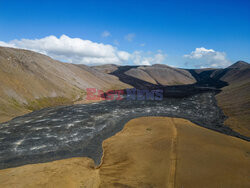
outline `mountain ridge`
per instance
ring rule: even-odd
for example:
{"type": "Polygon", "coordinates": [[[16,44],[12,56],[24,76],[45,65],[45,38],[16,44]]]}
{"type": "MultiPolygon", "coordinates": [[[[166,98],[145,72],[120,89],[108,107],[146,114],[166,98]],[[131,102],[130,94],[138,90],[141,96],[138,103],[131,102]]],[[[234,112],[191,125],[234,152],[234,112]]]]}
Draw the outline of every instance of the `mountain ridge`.
{"type": "Polygon", "coordinates": [[[241,67],[245,68],[248,67],[249,69],[250,65],[250,64],[244,61],[240,61],[242,60],[238,61],[235,63],[229,66],[228,68],[243,68],[241,67]]]}

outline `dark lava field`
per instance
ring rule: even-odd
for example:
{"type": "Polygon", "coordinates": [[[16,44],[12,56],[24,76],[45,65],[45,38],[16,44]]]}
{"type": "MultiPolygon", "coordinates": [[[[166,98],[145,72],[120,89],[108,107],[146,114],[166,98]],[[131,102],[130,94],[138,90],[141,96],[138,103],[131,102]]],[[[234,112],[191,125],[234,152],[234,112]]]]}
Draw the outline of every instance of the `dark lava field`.
{"type": "Polygon", "coordinates": [[[244,139],[248,139],[231,130],[223,125],[225,117],[221,110],[217,106],[215,98],[215,92],[211,91],[180,98],[165,98],[161,101],[147,101],[129,100],[125,99],[118,101],[105,101],[97,103],[55,107],[43,109],[14,119],[8,122],[0,124],[0,169],[19,166],[26,164],[44,162],[72,157],[81,156],[89,157],[94,159],[95,163],[99,164],[102,154],[102,141],[122,130],[125,123],[134,118],[145,116],[159,116],[178,117],[187,119],[199,125],[213,130],[244,139]]]}

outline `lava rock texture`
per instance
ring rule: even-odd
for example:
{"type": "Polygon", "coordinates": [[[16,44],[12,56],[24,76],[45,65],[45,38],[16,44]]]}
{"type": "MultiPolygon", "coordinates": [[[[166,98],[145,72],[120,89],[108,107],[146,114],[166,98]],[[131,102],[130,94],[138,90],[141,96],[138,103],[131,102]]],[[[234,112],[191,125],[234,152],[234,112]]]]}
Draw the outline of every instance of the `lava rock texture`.
{"type": "Polygon", "coordinates": [[[249,140],[249,138],[243,136],[233,131],[229,128],[223,125],[225,117],[221,110],[217,106],[214,92],[207,92],[182,98],[165,98],[161,101],[134,101],[125,99],[118,101],[105,101],[98,103],[76,105],[42,109],[14,119],[6,123],[0,124],[0,169],[18,166],[26,164],[45,162],[72,157],[89,157],[94,159],[95,163],[99,165],[102,155],[102,141],[108,138],[121,130],[126,123],[133,118],[145,116],[159,116],[178,117],[187,119],[201,126],[226,134],[249,140]]]}

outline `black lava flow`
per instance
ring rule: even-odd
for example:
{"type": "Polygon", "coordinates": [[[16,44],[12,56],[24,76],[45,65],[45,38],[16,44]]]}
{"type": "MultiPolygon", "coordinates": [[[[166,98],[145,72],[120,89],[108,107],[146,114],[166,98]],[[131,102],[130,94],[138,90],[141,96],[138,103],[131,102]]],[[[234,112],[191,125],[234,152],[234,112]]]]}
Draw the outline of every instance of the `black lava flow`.
{"type": "Polygon", "coordinates": [[[227,83],[219,80],[225,73],[223,72],[215,77],[211,77],[212,71],[208,70],[199,74],[194,70],[188,70],[197,81],[195,84],[175,86],[169,86],[155,85],[132,77],[125,74],[125,72],[134,67],[129,66],[120,67],[111,74],[117,76],[120,81],[127,83],[138,89],[162,89],[164,94],[164,99],[161,101],[152,101],[148,100],[138,101],[124,99],[119,101],[107,101],[89,104],[83,104],[42,109],[14,119],[8,122],[0,124],[0,169],[35,163],[45,162],[72,157],[89,157],[93,159],[98,166],[102,156],[102,142],[122,129],[125,124],[130,120],[138,117],[151,116],[158,116],[184,118],[203,127],[249,141],[250,138],[239,134],[223,124],[226,117],[218,106],[216,101],[215,96],[227,83]]]}
{"type": "Polygon", "coordinates": [[[226,134],[249,140],[249,138],[243,136],[233,131],[229,128],[223,125],[225,117],[221,110],[217,106],[215,98],[215,92],[210,91],[181,98],[165,98],[161,101],[136,101],[124,99],[120,101],[105,101],[97,103],[87,104],[83,104],[42,109],[14,119],[8,122],[0,124],[0,169],[19,166],[26,164],[45,162],[72,157],[89,157],[93,159],[99,165],[102,155],[102,141],[119,132],[128,121],[134,118],[146,116],[159,116],[185,118],[201,126],[226,134]]]}

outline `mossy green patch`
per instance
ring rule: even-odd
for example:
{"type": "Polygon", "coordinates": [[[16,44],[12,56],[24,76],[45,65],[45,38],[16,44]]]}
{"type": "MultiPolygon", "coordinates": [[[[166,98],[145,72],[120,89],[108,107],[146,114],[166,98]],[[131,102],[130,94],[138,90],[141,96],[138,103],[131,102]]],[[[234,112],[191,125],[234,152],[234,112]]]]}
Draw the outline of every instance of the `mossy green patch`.
{"type": "Polygon", "coordinates": [[[73,101],[71,99],[64,97],[45,97],[41,98],[31,101],[28,102],[28,104],[24,105],[26,109],[31,110],[31,111],[38,110],[43,108],[57,106],[64,105],[68,105],[73,104],[73,101]]]}
{"type": "Polygon", "coordinates": [[[19,109],[23,107],[23,105],[14,98],[12,97],[9,101],[10,105],[15,109],[19,109]]]}

